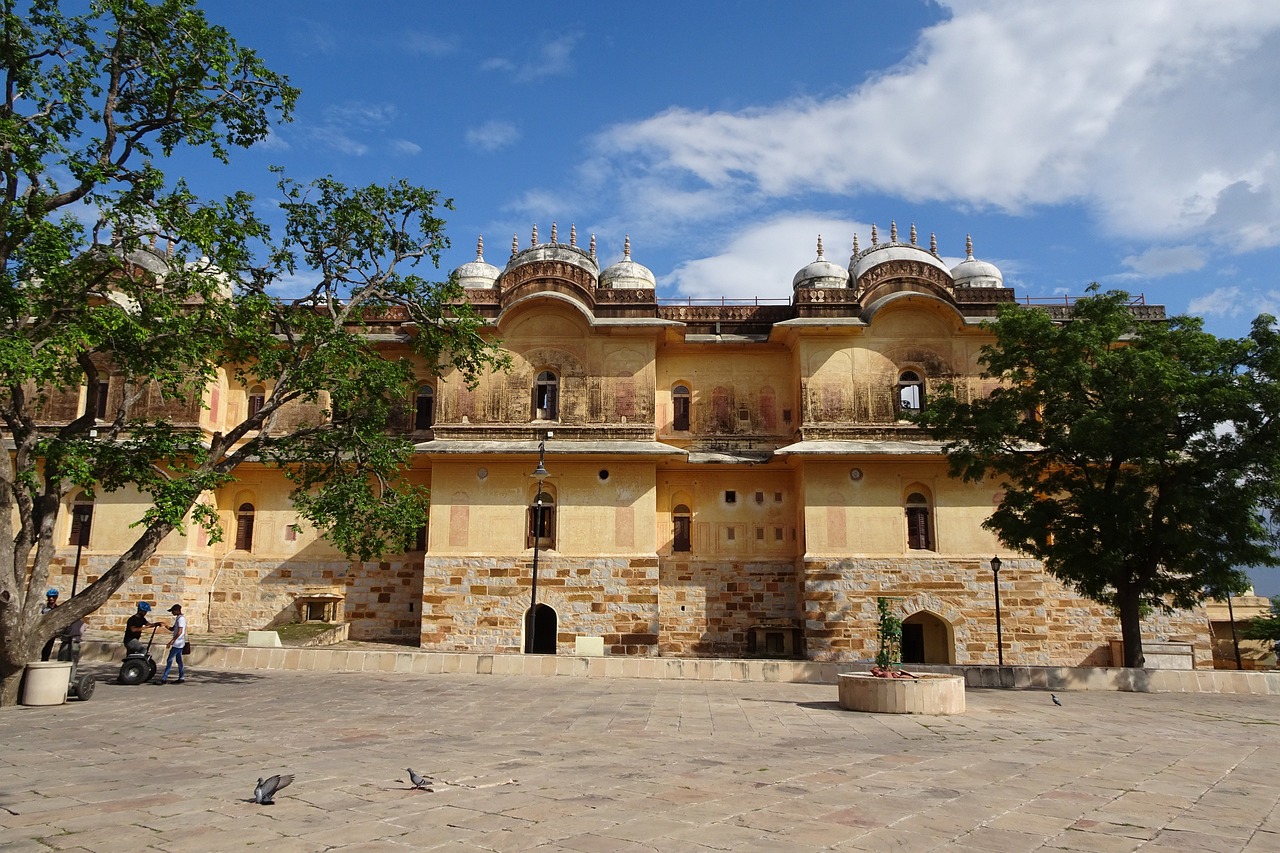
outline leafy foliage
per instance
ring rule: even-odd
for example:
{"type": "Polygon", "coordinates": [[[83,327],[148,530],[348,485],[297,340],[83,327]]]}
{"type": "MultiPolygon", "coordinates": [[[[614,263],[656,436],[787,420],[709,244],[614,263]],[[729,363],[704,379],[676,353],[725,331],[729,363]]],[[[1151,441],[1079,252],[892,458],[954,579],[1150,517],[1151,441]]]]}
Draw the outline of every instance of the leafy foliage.
{"type": "Polygon", "coordinates": [[[878,617],[878,634],[879,646],[876,658],[876,666],[878,670],[885,672],[891,671],[900,662],[901,654],[902,626],[901,619],[892,612],[890,599],[883,597],[877,597],[878,617]]]}
{"type": "Polygon", "coordinates": [[[1075,302],[1070,322],[1055,323],[1046,312],[1008,304],[990,327],[997,340],[980,351],[985,378],[1000,380],[991,395],[970,397],[972,389],[947,386],[915,420],[945,443],[952,475],[974,482],[989,477],[1004,485],[1004,496],[986,525],[1006,545],[1040,559],[1051,573],[1091,599],[1113,606],[1120,614],[1127,666],[1141,666],[1140,612],[1144,608],[1190,608],[1210,594],[1245,591],[1247,579],[1235,566],[1277,564],[1259,512],[1276,501],[1280,487],[1277,433],[1280,396],[1275,383],[1280,357],[1274,318],[1259,316],[1248,339],[1219,339],[1203,331],[1199,319],[1179,316],[1160,323],[1138,320],[1125,292],[1100,292],[1095,284],[1087,297],[1075,302]]]}
{"type": "Polygon", "coordinates": [[[473,314],[450,306],[461,294],[455,282],[430,282],[414,271],[422,261],[434,267],[447,242],[439,212],[452,206],[435,192],[399,182],[353,189],[328,178],[304,184],[280,176],[284,227],[274,236],[243,192],[218,200],[199,199],[183,181],[168,181],[162,159],[184,147],[221,160],[267,136],[273,123],[288,119],[298,92],[187,0],[92,0],[81,15],[66,14],[55,0],[0,0],[0,67],[7,80],[0,121],[0,417],[9,450],[0,459],[0,704],[15,701],[18,672],[45,638],[103,604],[174,530],[195,522],[218,539],[218,509],[209,496],[247,462],[282,466],[293,480],[298,509],[348,554],[367,560],[400,543],[424,522],[427,496],[403,482],[412,445],[386,430],[394,405],[409,399],[422,372],[457,368],[465,377],[503,362],[473,314]],[[98,495],[127,487],[147,495],[152,506],[136,524],[137,538],[95,582],[46,616],[38,613],[55,551],[54,526],[74,491],[98,495]],[[267,388],[264,406],[224,432],[210,432],[200,414],[212,382],[267,388]],[[395,318],[411,338],[409,357],[388,359],[368,333],[370,323],[395,318]],[[272,297],[272,286],[295,272],[316,276],[314,288],[288,303],[272,297]],[[75,415],[49,417],[79,398],[75,415]]]}
{"type": "Polygon", "coordinates": [[[1264,616],[1259,616],[1249,620],[1242,632],[1242,636],[1247,639],[1264,640],[1270,640],[1280,646],[1280,600],[1273,600],[1270,613],[1264,616]]]}

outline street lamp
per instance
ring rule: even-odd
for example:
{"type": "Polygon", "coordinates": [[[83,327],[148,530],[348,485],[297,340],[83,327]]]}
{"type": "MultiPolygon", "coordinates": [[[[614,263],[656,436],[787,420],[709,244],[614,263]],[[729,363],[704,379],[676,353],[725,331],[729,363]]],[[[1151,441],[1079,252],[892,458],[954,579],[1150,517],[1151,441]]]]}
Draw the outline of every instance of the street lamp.
{"type": "Polygon", "coordinates": [[[71,598],[76,595],[78,584],[78,578],[83,548],[88,542],[92,518],[92,510],[90,506],[79,505],[73,507],[73,528],[77,531],[76,544],[76,553],[73,571],[73,581],[71,593],[71,598]]]}
{"type": "Polygon", "coordinates": [[[993,573],[993,581],[995,600],[996,628],[998,652],[998,665],[1003,668],[1003,652],[1000,595],[1000,590],[998,578],[1002,562],[998,556],[993,556],[990,561],[991,568],[993,573]]]}
{"type": "Polygon", "coordinates": [[[544,466],[545,452],[545,440],[553,435],[550,430],[538,444],[539,458],[537,467],[531,475],[537,482],[534,512],[532,521],[533,543],[533,555],[530,605],[525,626],[525,653],[534,653],[537,649],[535,640],[539,551],[540,540],[544,529],[543,502],[543,481],[550,475],[544,466]]]}

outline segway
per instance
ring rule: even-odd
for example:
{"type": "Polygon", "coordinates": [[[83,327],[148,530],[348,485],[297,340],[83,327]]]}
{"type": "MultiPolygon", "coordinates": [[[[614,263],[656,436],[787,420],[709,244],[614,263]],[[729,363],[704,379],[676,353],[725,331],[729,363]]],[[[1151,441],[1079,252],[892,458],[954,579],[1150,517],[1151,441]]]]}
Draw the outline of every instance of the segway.
{"type": "Polygon", "coordinates": [[[155,633],[159,626],[157,625],[152,628],[152,633],[145,648],[141,647],[140,641],[135,641],[132,647],[128,651],[122,663],[118,676],[118,682],[127,685],[136,685],[144,683],[153,678],[157,670],[157,664],[151,657],[150,652],[155,633]]]}
{"type": "Polygon", "coordinates": [[[96,686],[96,681],[92,676],[78,674],[81,641],[79,637],[62,637],[57,659],[61,661],[71,661],[68,692],[69,697],[85,701],[91,698],[96,686]]]}

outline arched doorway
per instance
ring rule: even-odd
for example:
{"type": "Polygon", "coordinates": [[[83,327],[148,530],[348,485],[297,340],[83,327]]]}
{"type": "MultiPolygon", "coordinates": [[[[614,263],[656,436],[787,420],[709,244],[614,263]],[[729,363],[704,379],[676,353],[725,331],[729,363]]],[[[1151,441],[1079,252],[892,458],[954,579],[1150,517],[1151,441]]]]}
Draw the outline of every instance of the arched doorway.
{"type": "Polygon", "coordinates": [[[954,650],[953,633],[950,624],[937,615],[927,611],[917,611],[902,621],[901,659],[904,664],[954,664],[954,650]]]}
{"type": "Polygon", "coordinates": [[[553,608],[543,603],[538,603],[531,617],[530,610],[525,610],[525,627],[526,635],[532,637],[532,642],[528,645],[529,653],[538,654],[557,654],[557,614],[553,608]]]}

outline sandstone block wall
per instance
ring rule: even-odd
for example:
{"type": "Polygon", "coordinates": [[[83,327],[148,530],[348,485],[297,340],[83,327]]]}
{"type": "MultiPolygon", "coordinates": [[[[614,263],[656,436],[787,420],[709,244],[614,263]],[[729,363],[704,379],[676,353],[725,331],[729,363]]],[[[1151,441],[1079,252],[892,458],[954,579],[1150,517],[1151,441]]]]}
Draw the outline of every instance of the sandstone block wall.
{"type": "MultiPolygon", "coordinates": [[[[655,655],[658,641],[658,561],[656,557],[565,557],[553,554],[539,556],[538,601],[555,609],[557,616],[557,642],[560,653],[571,653],[577,636],[603,637],[607,655],[655,655]]],[[[504,557],[426,557],[423,573],[421,647],[437,651],[518,652],[524,648],[523,620],[530,603],[532,556],[504,557]]]]}
{"type": "MultiPolygon", "coordinates": [[[[808,559],[803,564],[805,638],[810,660],[863,660],[873,658],[877,650],[878,623],[876,599],[881,596],[893,598],[900,618],[924,610],[940,618],[952,632],[956,664],[994,664],[997,659],[995,597],[991,573],[985,559],[885,558],[808,559]]],[[[1055,666],[1110,666],[1109,640],[1120,636],[1120,624],[1110,609],[1076,595],[1043,571],[1035,561],[1009,558],[1000,572],[1001,624],[1006,665],[1055,666]]],[[[1145,638],[1192,643],[1197,667],[1212,667],[1212,647],[1203,610],[1153,614],[1142,624],[1145,638]]]]}

